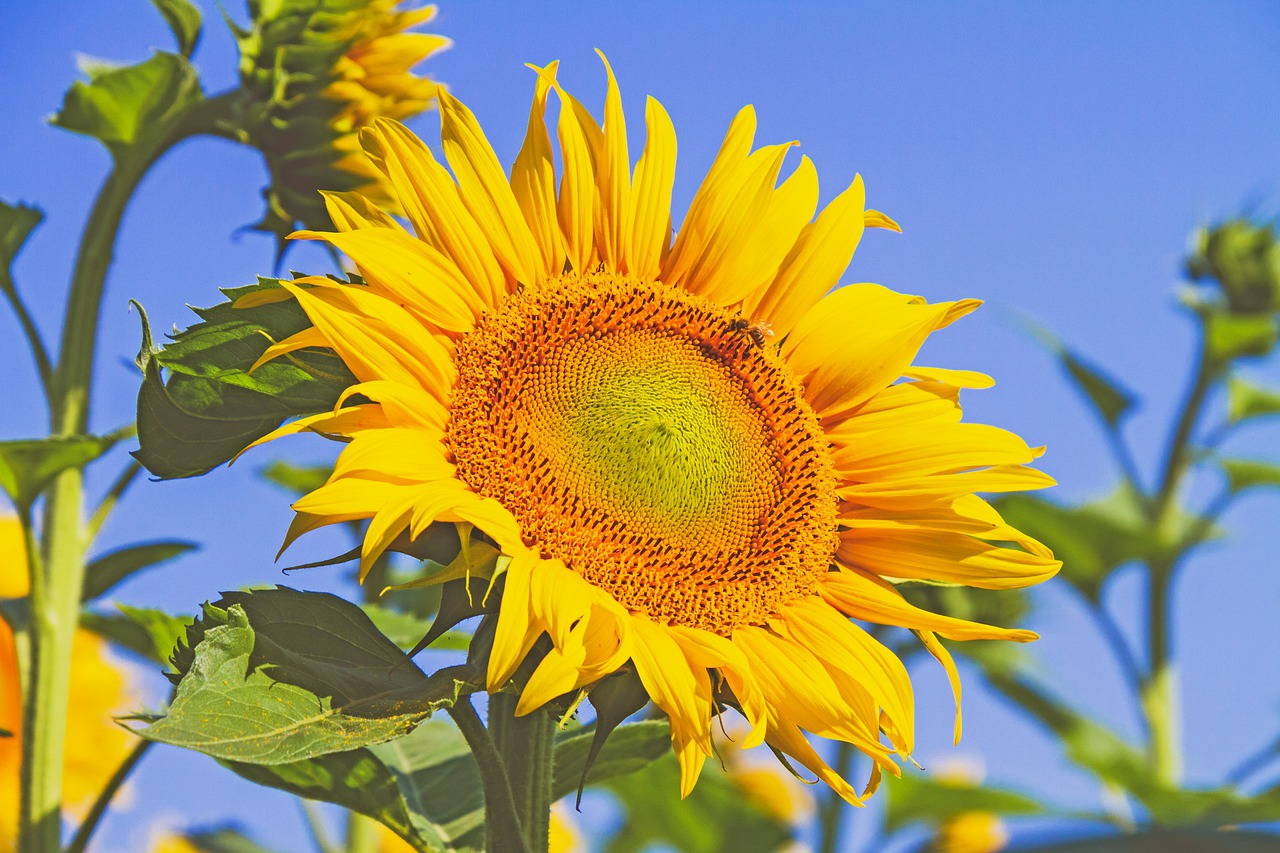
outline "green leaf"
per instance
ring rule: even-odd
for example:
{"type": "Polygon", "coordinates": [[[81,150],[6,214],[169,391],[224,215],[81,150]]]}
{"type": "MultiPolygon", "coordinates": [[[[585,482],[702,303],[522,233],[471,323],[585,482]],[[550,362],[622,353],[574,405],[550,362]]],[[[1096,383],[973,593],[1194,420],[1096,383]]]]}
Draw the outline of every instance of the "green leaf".
{"type": "Polygon", "coordinates": [[[199,8],[187,0],[151,0],[165,19],[174,35],[181,53],[185,57],[190,58],[200,39],[202,27],[202,16],[199,8]]]}
{"type": "Polygon", "coordinates": [[[679,795],[679,769],[674,754],[669,755],[630,776],[614,778],[603,785],[617,800],[624,813],[621,830],[603,847],[609,853],[637,853],[659,845],[679,850],[683,853],[774,853],[792,840],[792,834],[787,824],[762,810],[740,786],[713,761],[708,762],[693,792],[683,801],[679,795]]]}
{"type": "Polygon", "coordinates": [[[1259,387],[1248,381],[1234,375],[1228,382],[1228,417],[1231,422],[1237,422],[1257,417],[1280,414],[1280,393],[1259,387]]]}
{"type": "Polygon", "coordinates": [[[1109,427],[1114,429],[1135,404],[1137,397],[1104,372],[1080,357],[1047,328],[1028,318],[1023,318],[1022,323],[1037,340],[1052,352],[1079,390],[1093,406],[1098,414],[1109,427]]]}
{"type": "Polygon", "coordinates": [[[201,622],[188,632],[194,647],[181,650],[172,658],[181,675],[169,713],[138,733],[150,739],[196,750],[220,759],[258,764],[281,764],[380,743],[405,735],[435,710],[453,703],[460,684],[447,675],[429,681],[404,653],[378,632],[359,608],[332,595],[280,589],[226,594],[220,602],[206,606],[201,622]]]}
{"type": "Polygon", "coordinates": [[[70,131],[93,137],[103,142],[118,162],[132,150],[134,157],[145,158],[161,145],[181,120],[187,110],[202,99],[198,77],[186,57],[166,52],[158,52],[149,59],[136,65],[121,67],[96,67],[89,70],[89,81],[74,83],[66,93],[62,107],[52,120],[54,124],[70,131]]]}
{"type": "MultiPolygon", "coordinates": [[[[376,604],[365,604],[360,607],[370,619],[377,629],[401,649],[412,649],[430,630],[432,625],[431,621],[411,612],[394,609],[376,604]]],[[[448,631],[429,646],[434,650],[457,651],[466,651],[470,641],[470,635],[461,631],[448,631]]]]}
{"type": "MultiPolygon", "coordinates": [[[[640,771],[671,752],[671,735],[669,722],[663,720],[638,722],[617,727],[608,738],[591,768],[586,784],[593,785],[640,771]]],[[[557,737],[555,747],[555,764],[552,799],[557,800],[576,792],[581,780],[595,732],[594,724],[557,737]]]]}
{"type": "Polygon", "coordinates": [[[56,476],[66,470],[83,467],[103,455],[123,437],[122,432],[106,436],[76,436],[0,441],[0,485],[19,509],[25,511],[56,476]]]}
{"type": "Polygon", "coordinates": [[[884,828],[886,833],[892,833],[903,826],[917,822],[936,826],[957,815],[967,812],[986,812],[1002,816],[1043,814],[1050,811],[1045,805],[1028,796],[1012,791],[990,787],[947,782],[908,771],[900,778],[886,779],[887,797],[884,828]]]}
{"type": "Polygon", "coordinates": [[[138,608],[123,604],[118,604],[119,615],[105,614],[92,611],[82,611],[80,624],[87,629],[147,659],[162,665],[167,664],[179,641],[183,639],[193,620],[191,616],[180,615],[175,616],[154,608],[138,608]]]}
{"type": "Polygon", "coordinates": [[[1221,458],[1219,462],[1227,477],[1229,491],[1237,492],[1256,487],[1280,487],[1280,464],[1259,460],[1221,458]]]}
{"type": "Polygon", "coordinates": [[[43,221],[43,213],[37,208],[20,204],[12,206],[0,200],[0,287],[10,299],[16,298],[11,273],[11,265],[30,234],[43,221]]]}
{"type": "Polygon", "coordinates": [[[224,762],[231,770],[256,783],[277,788],[308,798],[333,803],[376,819],[394,831],[419,851],[481,851],[484,845],[483,796],[478,770],[466,744],[457,729],[443,722],[427,721],[406,736],[385,744],[284,764],[267,765],[224,762]]]}
{"type": "Polygon", "coordinates": [[[1245,356],[1264,356],[1271,352],[1277,342],[1277,329],[1275,317],[1268,313],[1256,314],[1237,314],[1213,312],[1205,314],[1205,346],[1207,355],[1211,360],[1223,363],[1245,356]]]}
{"type": "Polygon", "coordinates": [[[102,596],[120,582],[137,572],[176,558],[198,548],[194,542],[174,540],[145,543],[125,547],[97,557],[87,566],[81,600],[88,601],[102,596]]]}
{"type": "Polygon", "coordinates": [[[159,351],[145,345],[151,334],[144,315],[144,348],[138,357],[145,374],[138,400],[138,433],[140,448],[134,455],[151,473],[163,479],[196,476],[217,467],[291,417],[331,410],[343,390],[357,381],[332,350],[308,349],[275,360],[250,373],[249,369],[269,346],[311,325],[297,301],[291,299],[240,309],[232,308],[233,301],[247,294],[280,288],[277,280],[261,279],[257,285],[223,291],[230,299],[209,309],[196,309],[203,321],[178,334],[159,351]],[[169,371],[168,381],[162,380],[161,367],[169,371]]]}
{"type": "Polygon", "coordinates": [[[325,483],[332,472],[332,466],[298,466],[282,460],[277,460],[259,470],[263,478],[293,494],[301,496],[317,489],[325,483]]]}

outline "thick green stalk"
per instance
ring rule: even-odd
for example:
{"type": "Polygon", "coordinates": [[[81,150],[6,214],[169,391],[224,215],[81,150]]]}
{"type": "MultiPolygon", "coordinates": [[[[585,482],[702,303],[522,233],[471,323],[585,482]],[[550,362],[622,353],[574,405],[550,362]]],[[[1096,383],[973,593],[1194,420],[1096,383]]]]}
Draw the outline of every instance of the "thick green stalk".
{"type": "MultiPolygon", "coordinates": [[[[42,578],[33,578],[30,627],[31,685],[24,693],[22,800],[19,818],[19,852],[46,853],[60,848],[61,800],[71,646],[78,620],[89,537],[83,525],[83,471],[72,468],[59,474],[47,494],[44,512],[42,578]]],[[[212,132],[234,107],[236,92],[199,103],[167,137],[120,155],[98,194],[78,248],[65,314],[57,365],[54,370],[50,406],[52,435],[79,435],[87,431],[96,338],[105,283],[124,210],[143,176],[165,151],[190,135],[212,132]]]]}
{"type": "Polygon", "coordinates": [[[490,695],[489,728],[507,771],[518,816],[530,853],[547,853],[549,844],[555,721],[549,710],[538,710],[521,717],[515,716],[517,696],[499,693],[490,695]]]}
{"type": "Polygon", "coordinates": [[[499,753],[489,730],[484,727],[468,696],[462,698],[448,710],[470,748],[477,765],[484,792],[486,839],[486,849],[516,853],[530,853],[516,810],[512,789],[502,757],[499,753]]]}

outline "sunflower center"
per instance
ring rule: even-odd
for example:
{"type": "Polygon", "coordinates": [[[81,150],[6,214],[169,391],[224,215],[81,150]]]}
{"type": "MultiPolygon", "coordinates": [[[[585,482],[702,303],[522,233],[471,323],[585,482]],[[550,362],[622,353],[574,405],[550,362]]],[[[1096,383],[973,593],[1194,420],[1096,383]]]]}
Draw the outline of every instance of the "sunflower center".
{"type": "Polygon", "coordinates": [[[763,624],[781,604],[812,592],[835,548],[834,478],[826,442],[792,375],[771,348],[761,347],[731,313],[676,288],[602,273],[584,276],[569,275],[515,295],[458,345],[459,377],[448,438],[461,478],[480,494],[497,499],[516,516],[529,542],[615,596],[624,606],[665,623],[700,627],[726,635],[745,624],[763,624]]]}

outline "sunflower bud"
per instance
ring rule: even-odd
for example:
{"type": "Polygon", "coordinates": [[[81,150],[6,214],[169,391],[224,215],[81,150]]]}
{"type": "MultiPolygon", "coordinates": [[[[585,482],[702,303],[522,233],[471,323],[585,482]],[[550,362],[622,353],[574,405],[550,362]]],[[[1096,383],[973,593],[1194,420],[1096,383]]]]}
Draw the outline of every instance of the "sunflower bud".
{"type": "Polygon", "coordinates": [[[443,36],[409,31],[434,17],[435,6],[396,11],[404,0],[249,0],[252,28],[236,31],[240,55],[241,86],[250,104],[240,121],[245,140],[263,152],[271,179],[264,193],[268,210],[255,228],[275,234],[280,241],[297,227],[327,228],[331,223],[318,190],[355,191],[383,204],[392,202],[380,176],[359,153],[358,132],[379,117],[404,120],[434,106],[440,84],[412,73],[411,69],[451,43],[443,36]]]}
{"type": "Polygon", "coordinates": [[[1260,225],[1245,219],[1234,219],[1198,231],[1194,238],[1193,250],[1186,263],[1187,274],[1194,279],[1211,278],[1217,282],[1226,298],[1229,311],[1235,314],[1256,314],[1280,311],[1280,247],[1272,224],[1260,225]]]}

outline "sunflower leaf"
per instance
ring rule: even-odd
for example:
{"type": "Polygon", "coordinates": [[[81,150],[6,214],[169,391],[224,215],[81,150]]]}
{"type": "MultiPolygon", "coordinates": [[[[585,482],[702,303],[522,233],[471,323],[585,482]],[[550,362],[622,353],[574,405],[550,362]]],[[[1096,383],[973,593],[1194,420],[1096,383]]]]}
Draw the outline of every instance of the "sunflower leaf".
{"type": "Polygon", "coordinates": [[[181,54],[189,60],[200,39],[202,28],[202,17],[200,9],[187,0],[151,0],[157,9],[167,22],[177,42],[181,54]]]}
{"type": "Polygon", "coordinates": [[[462,684],[447,670],[429,680],[356,606],[331,595],[279,589],[227,594],[218,602],[206,606],[203,617],[189,629],[186,645],[179,647],[172,660],[180,676],[169,713],[138,733],[149,739],[193,749],[223,760],[262,764],[281,764],[385,742],[405,735],[435,710],[453,703],[462,684]]]}
{"type": "Polygon", "coordinates": [[[986,812],[1001,816],[1045,814],[1050,811],[1048,807],[1029,796],[1013,791],[983,786],[950,783],[916,773],[907,772],[900,778],[886,780],[887,798],[884,829],[889,834],[906,825],[918,822],[936,826],[957,815],[967,812],[986,812]]]}
{"type": "Polygon", "coordinates": [[[197,548],[197,543],[173,540],[144,543],[125,547],[97,557],[87,567],[81,600],[88,601],[100,597],[109,591],[117,584],[138,572],[176,558],[197,548]]]}
{"type": "Polygon", "coordinates": [[[213,307],[196,311],[203,321],[175,335],[162,349],[149,348],[150,331],[144,314],[144,346],[138,361],[145,374],[138,400],[139,449],[134,455],[151,473],[163,479],[195,476],[212,470],[290,418],[332,409],[342,391],[356,380],[330,350],[307,349],[273,361],[250,373],[249,369],[267,347],[311,325],[295,300],[288,299],[236,309],[232,303],[247,294],[279,289],[278,280],[260,279],[257,285],[223,291],[230,299],[213,307]],[[162,378],[161,367],[170,371],[167,381],[162,378]]]}
{"type": "Polygon", "coordinates": [[[38,439],[25,439],[0,441],[0,486],[20,510],[28,508],[51,481],[63,471],[74,468],[81,468],[103,455],[124,436],[124,431],[105,436],[57,436],[38,439]]]}
{"type": "Polygon", "coordinates": [[[145,162],[177,126],[189,108],[202,101],[199,78],[185,56],[161,51],[142,63],[121,67],[98,64],[88,68],[88,80],[75,82],[65,95],[62,107],[51,122],[65,129],[96,138],[106,146],[118,163],[130,160],[136,164],[145,162]]]}
{"type": "Polygon", "coordinates": [[[119,614],[108,614],[91,611],[82,611],[80,622],[81,626],[130,651],[161,665],[166,664],[178,643],[184,636],[193,619],[189,616],[175,616],[154,608],[137,608],[118,603],[119,614]]]}
{"type": "Polygon", "coordinates": [[[427,721],[406,736],[384,744],[283,764],[267,765],[223,761],[224,765],[250,781],[313,799],[336,804],[380,821],[419,851],[481,851],[484,845],[483,796],[478,770],[466,744],[456,728],[442,722],[427,721]]]}
{"type": "Polygon", "coordinates": [[[1205,347],[1207,356],[1214,361],[1223,363],[1242,357],[1267,355],[1274,349],[1278,334],[1276,318],[1269,313],[1243,314],[1213,312],[1205,315],[1205,347]]]}
{"type": "Polygon", "coordinates": [[[1052,352],[1080,392],[1086,397],[1109,428],[1115,429],[1126,414],[1131,411],[1137,400],[1136,396],[1104,372],[1079,356],[1054,334],[1045,327],[1025,317],[1022,322],[1032,336],[1052,352]]]}

